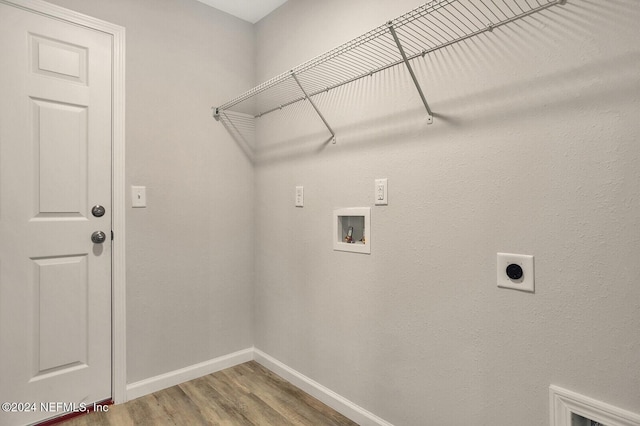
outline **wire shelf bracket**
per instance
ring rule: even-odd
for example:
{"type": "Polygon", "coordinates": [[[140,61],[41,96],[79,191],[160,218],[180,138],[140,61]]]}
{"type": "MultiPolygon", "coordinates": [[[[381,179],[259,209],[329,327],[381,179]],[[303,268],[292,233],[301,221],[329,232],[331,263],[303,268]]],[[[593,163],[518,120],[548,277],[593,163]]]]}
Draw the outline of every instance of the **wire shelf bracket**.
{"type": "Polygon", "coordinates": [[[431,125],[434,116],[411,64],[415,60],[452,45],[530,16],[553,6],[566,4],[567,0],[432,0],[340,46],[306,62],[261,84],[218,107],[214,107],[214,118],[233,130],[245,128],[247,117],[257,118],[307,99],[330,133],[335,144],[336,134],[314,101],[313,97],[404,63],[410,75],[427,112],[428,118],[427,123],[431,125]],[[239,116],[243,121],[239,127],[232,123],[239,116]],[[238,113],[223,115],[224,111],[238,113]]]}
{"type": "Polygon", "coordinates": [[[403,48],[400,40],[394,28],[393,21],[389,21],[387,25],[392,36],[402,57],[402,59],[406,66],[414,83],[423,103],[428,114],[428,119],[427,123],[432,125],[433,121],[433,114],[430,108],[423,92],[411,65],[403,48]]]}
{"type": "Polygon", "coordinates": [[[332,143],[336,144],[336,136],[334,131],[318,108],[316,104],[308,94],[300,82],[296,75],[292,69],[291,75],[303,93],[305,97],[310,103],[325,125],[331,134],[332,143]]]}

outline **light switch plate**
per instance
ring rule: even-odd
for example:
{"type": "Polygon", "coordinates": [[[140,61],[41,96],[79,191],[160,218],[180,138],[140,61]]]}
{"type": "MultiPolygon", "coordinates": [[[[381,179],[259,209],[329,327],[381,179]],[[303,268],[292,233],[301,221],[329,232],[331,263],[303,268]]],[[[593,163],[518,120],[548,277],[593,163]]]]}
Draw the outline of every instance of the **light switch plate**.
{"type": "Polygon", "coordinates": [[[534,271],[534,256],[530,255],[525,255],[505,253],[497,253],[497,287],[513,289],[528,292],[534,292],[535,288],[534,271]],[[522,270],[522,277],[518,279],[513,279],[508,276],[506,271],[508,266],[512,264],[518,265],[522,270]]]}
{"type": "Polygon", "coordinates": [[[298,207],[303,207],[304,205],[304,190],[303,186],[296,186],[295,190],[295,206],[298,207]]]}
{"type": "Polygon", "coordinates": [[[146,186],[131,186],[132,206],[134,208],[146,208],[146,186]]]}

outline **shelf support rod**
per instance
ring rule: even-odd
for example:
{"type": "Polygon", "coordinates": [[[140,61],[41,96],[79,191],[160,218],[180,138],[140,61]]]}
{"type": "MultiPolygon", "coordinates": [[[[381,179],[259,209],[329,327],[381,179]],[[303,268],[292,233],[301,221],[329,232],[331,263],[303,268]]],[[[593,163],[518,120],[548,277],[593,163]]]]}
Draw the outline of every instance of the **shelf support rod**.
{"type": "Polygon", "coordinates": [[[414,83],[428,114],[428,119],[427,123],[432,125],[433,121],[433,115],[423,92],[415,74],[412,68],[405,52],[394,28],[392,21],[389,21],[387,24],[389,30],[393,37],[404,62],[411,76],[414,83]]]}
{"type": "Polygon", "coordinates": [[[303,93],[305,97],[310,103],[325,125],[331,134],[331,140],[334,145],[336,142],[336,138],[335,133],[322,114],[314,102],[305,90],[301,84],[294,71],[290,71],[291,75],[303,93]]]}

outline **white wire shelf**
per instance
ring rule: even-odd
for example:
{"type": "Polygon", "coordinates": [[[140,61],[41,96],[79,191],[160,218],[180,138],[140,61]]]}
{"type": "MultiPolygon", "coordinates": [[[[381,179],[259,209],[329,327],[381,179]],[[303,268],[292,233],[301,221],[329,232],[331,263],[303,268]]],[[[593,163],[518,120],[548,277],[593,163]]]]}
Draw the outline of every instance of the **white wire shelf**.
{"type": "Polygon", "coordinates": [[[269,80],[214,109],[214,117],[220,120],[226,111],[234,111],[258,118],[296,103],[308,100],[314,108],[331,134],[335,139],[335,133],[313,101],[313,97],[395,66],[405,64],[416,86],[431,122],[432,112],[411,67],[411,61],[451,45],[526,17],[556,5],[566,4],[566,0],[432,0],[342,45],[269,80]]]}

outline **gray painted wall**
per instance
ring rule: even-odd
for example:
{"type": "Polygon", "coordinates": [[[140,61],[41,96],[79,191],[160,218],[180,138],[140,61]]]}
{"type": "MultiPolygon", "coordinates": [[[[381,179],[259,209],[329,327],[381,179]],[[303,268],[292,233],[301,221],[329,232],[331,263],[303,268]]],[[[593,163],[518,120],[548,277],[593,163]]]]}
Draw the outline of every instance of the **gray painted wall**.
{"type": "Polygon", "coordinates": [[[148,209],[128,211],[127,277],[128,379],[130,383],[254,346],[396,425],[536,425],[548,423],[547,388],[553,383],[640,413],[640,263],[640,150],[639,3],[634,0],[599,2],[572,0],[564,8],[439,52],[415,67],[432,107],[438,113],[434,125],[426,127],[424,110],[404,69],[398,68],[317,99],[338,134],[338,145],[322,146],[327,133],[308,105],[297,106],[258,120],[258,159],[255,169],[221,125],[210,118],[209,107],[229,99],[258,83],[367,31],[420,4],[412,0],[292,0],[254,27],[191,0],[50,1],[127,27],[127,180],[148,187],[148,209]],[[389,178],[389,206],[372,208],[372,255],[332,251],[332,210],[338,207],[373,206],[373,179],[389,178]],[[536,255],[536,291],[534,295],[496,288],[495,256],[498,251],[536,255]],[[305,185],[305,208],[293,207],[295,185],[305,185]]]}
{"type": "MultiPolygon", "coordinates": [[[[640,413],[640,226],[640,43],[640,4],[635,0],[598,1],[570,0],[566,6],[444,50],[414,66],[436,116],[434,125],[426,126],[424,110],[405,69],[397,68],[315,99],[339,137],[337,145],[322,145],[328,134],[309,105],[298,105],[258,120],[258,159],[256,170],[256,277],[255,346],[395,425],[540,425],[548,423],[548,386],[553,383],[640,413]],[[332,251],[332,209],[340,207],[374,206],[374,178],[389,178],[389,206],[372,208],[371,256],[332,251]],[[536,292],[532,294],[496,288],[496,252],[535,254],[536,292]],[[305,208],[294,208],[294,186],[304,184],[305,208]]],[[[420,5],[416,0],[290,1],[256,26],[257,76],[261,82],[420,5]]]]}
{"type": "Polygon", "coordinates": [[[253,220],[254,191],[252,165],[222,126],[211,117],[211,106],[222,102],[251,87],[254,80],[254,43],[252,25],[195,1],[173,0],[51,0],[56,4],[126,27],[126,176],[128,185],[146,185],[148,208],[127,210],[127,382],[131,383],[192,365],[252,346],[253,220]]]}

